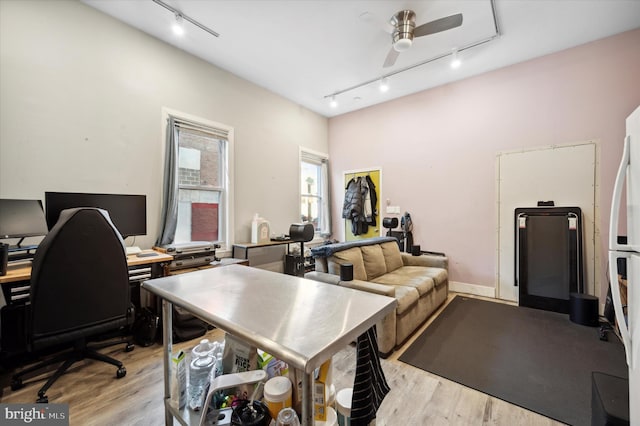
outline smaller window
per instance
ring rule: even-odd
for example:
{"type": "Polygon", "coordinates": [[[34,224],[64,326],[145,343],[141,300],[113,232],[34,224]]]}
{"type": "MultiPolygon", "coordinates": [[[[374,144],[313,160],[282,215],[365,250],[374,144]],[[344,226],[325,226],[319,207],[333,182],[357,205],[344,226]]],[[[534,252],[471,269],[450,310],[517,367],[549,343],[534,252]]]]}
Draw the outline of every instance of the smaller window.
{"type": "Polygon", "coordinates": [[[324,236],[330,235],[330,217],[328,183],[328,156],[304,150],[300,150],[300,220],[303,222],[308,222],[313,224],[316,234],[320,234],[324,236]]]}

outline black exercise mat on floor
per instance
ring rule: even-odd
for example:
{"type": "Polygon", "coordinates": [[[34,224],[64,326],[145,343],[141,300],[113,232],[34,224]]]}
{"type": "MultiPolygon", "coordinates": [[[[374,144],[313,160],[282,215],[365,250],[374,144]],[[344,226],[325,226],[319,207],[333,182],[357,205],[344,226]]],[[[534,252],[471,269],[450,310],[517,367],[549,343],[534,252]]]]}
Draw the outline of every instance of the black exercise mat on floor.
{"type": "Polygon", "coordinates": [[[582,426],[591,424],[591,371],[598,371],[621,377],[629,377],[623,347],[618,338],[610,334],[609,341],[600,341],[597,328],[579,325],[569,321],[569,315],[457,296],[401,356],[400,361],[565,423],[582,426]]]}

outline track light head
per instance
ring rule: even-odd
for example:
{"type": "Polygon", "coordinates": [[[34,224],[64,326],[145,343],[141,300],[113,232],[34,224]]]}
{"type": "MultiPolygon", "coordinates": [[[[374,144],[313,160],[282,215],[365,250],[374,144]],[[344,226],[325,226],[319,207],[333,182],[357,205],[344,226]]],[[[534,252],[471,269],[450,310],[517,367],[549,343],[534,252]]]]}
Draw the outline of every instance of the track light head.
{"type": "Polygon", "coordinates": [[[456,48],[452,49],[452,55],[450,64],[451,68],[456,69],[460,67],[461,65],[461,61],[458,55],[458,50],[459,49],[456,48]]]}
{"type": "Polygon", "coordinates": [[[172,30],[175,35],[180,36],[184,35],[185,30],[184,29],[183,23],[183,19],[182,15],[177,12],[175,14],[175,21],[172,26],[172,30]]]}
{"type": "Polygon", "coordinates": [[[388,79],[385,77],[380,80],[380,83],[379,87],[380,91],[384,93],[388,91],[389,89],[388,79]]]}

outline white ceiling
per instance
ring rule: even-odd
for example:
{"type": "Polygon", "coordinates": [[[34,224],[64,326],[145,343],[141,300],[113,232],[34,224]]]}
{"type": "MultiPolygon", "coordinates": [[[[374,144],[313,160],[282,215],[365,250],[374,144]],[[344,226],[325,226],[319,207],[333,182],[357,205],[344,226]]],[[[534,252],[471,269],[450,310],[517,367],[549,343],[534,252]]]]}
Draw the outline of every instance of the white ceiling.
{"type": "Polygon", "coordinates": [[[334,116],[595,40],[640,27],[640,0],[485,0],[226,0],[163,0],[168,5],[220,34],[218,38],[187,22],[183,23],[186,33],[181,37],[174,36],[170,28],[175,19],[173,13],[151,0],[83,0],[83,2],[151,35],[327,117],[334,116]],[[391,46],[391,35],[384,31],[385,24],[395,12],[411,8],[416,14],[416,26],[452,14],[463,13],[463,26],[443,32],[415,39],[412,47],[401,55],[392,68],[382,68],[383,62],[391,46]],[[461,52],[462,66],[455,71],[449,67],[452,49],[482,43],[461,52]],[[331,109],[327,96],[366,83],[370,83],[337,95],[338,107],[331,109]],[[390,91],[383,93],[378,90],[378,79],[389,74],[390,91]],[[499,32],[497,37],[494,10],[499,32]]]}

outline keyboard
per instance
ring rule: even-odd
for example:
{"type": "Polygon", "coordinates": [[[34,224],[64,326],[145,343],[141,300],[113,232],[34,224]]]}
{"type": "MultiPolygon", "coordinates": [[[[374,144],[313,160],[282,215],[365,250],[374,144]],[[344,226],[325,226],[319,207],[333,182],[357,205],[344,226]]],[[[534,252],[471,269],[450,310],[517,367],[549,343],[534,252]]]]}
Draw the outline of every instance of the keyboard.
{"type": "Polygon", "coordinates": [[[158,256],[158,253],[152,251],[150,252],[141,252],[136,254],[137,257],[149,257],[158,256]]]}

